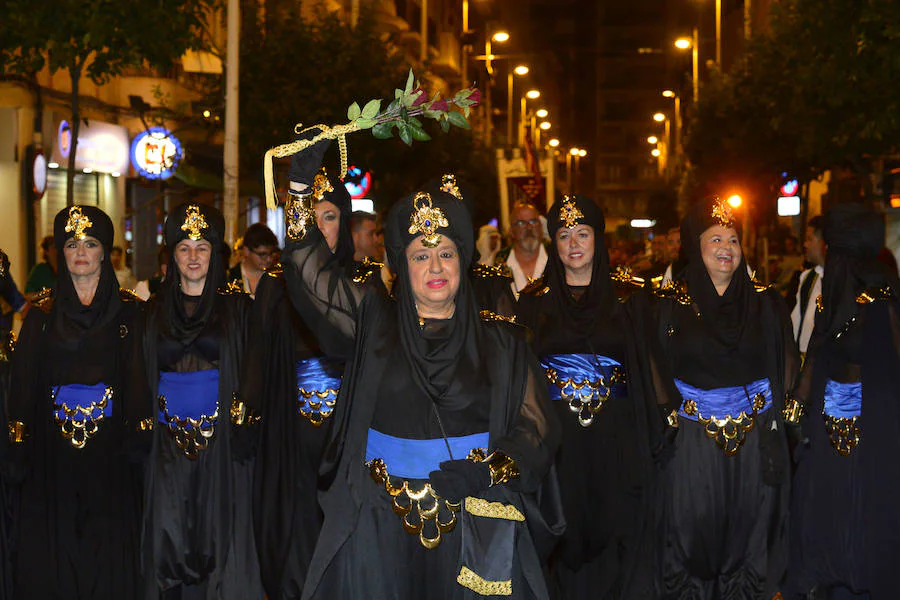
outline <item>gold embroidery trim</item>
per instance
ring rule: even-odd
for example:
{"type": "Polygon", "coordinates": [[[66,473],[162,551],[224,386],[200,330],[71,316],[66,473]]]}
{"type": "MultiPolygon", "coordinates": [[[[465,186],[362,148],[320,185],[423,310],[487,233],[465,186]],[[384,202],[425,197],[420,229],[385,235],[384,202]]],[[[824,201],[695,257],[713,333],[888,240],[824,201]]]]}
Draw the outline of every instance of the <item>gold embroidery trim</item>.
{"type": "Polygon", "coordinates": [[[152,431],[155,425],[156,420],[152,418],[146,418],[141,420],[137,423],[136,428],[139,431],[152,431]]]}
{"type": "Polygon", "coordinates": [[[285,215],[287,223],[287,234],[290,239],[297,240],[303,239],[306,235],[311,225],[316,219],[316,214],[312,206],[311,196],[306,195],[301,196],[290,194],[285,206],[285,215]]]}
{"type": "Polygon", "coordinates": [[[893,295],[893,289],[889,286],[881,288],[870,288],[862,292],[857,296],[856,301],[857,304],[868,304],[880,300],[885,300],[891,298],[893,295]]]}
{"type": "Polygon", "coordinates": [[[795,398],[791,397],[787,397],[786,400],[785,405],[782,411],[782,415],[785,422],[793,424],[799,424],[800,418],[804,412],[802,404],[795,398]]]}
{"type": "Polygon", "coordinates": [[[508,316],[500,314],[487,310],[481,310],[479,314],[482,320],[488,322],[494,322],[501,321],[511,323],[516,323],[516,315],[508,316]]]}
{"type": "Polygon", "coordinates": [[[10,443],[15,444],[23,444],[27,435],[26,431],[26,427],[24,423],[20,421],[10,421],[8,424],[8,434],[10,443]]]}
{"type": "Polygon", "coordinates": [[[433,206],[431,195],[426,192],[418,192],[412,201],[414,210],[410,217],[410,225],[408,229],[408,234],[415,235],[420,233],[424,236],[423,243],[426,247],[435,248],[440,244],[442,236],[436,233],[437,229],[443,227],[449,227],[449,222],[441,209],[433,206]]]}
{"type": "Polygon", "coordinates": [[[373,273],[383,268],[384,263],[372,260],[370,257],[364,257],[362,261],[357,265],[352,278],[353,283],[359,285],[365,283],[373,273]]]}
{"type": "Polygon", "coordinates": [[[196,419],[188,417],[181,417],[169,413],[165,396],[159,395],[159,404],[168,428],[176,444],[189,460],[197,460],[200,451],[208,448],[210,440],[214,437],[218,416],[218,405],[213,415],[202,415],[196,419]]]}
{"type": "Polygon", "coordinates": [[[328,418],[332,416],[339,389],[328,388],[322,391],[312,390],[307,390],[301,387],[297,387],[298,398],[297,400],[299,413],[305,418],[315,427],[321,426],[328,418]],[[323,406],[331,410],[322,411],[323,406]]]}
{"type": "Polygon", "coordinates": [[[68,217],[65,227],[65,233],[74,232],[73,238],[76,240],[84,240],[86,236],[86,229],[90,228],[93,224],[88,217],[84,215],[80,206],[73,206],[69,208],[68,217]]]}
{"type": "Polygon", "coordinates": [[[51,392],[51,397],[56,425],[60,427],[62,437],[70,441],[73,446],[78,449],[84,448],[87,441],[99,431],[99,426],[105,417],[104,412],[113,394],[113,388],[106,387],[100,401],[92,402],[87,406],[75,406],[70,409],[66,403],[59,404],[55,402],[59,388],[54,388],[51,392]],[[63,411],[64,417],[57,415],[58,411],[63,411]],[[80,420],[74,419],[80,414],[84,418],[80,420]],[[95,411],[99,411],[98,416],[92,416],[95,411]]]}
{"type": "Polygon", "coordinates": [[[514,460],[504,453],[496,451],[481,460],[488,463],[491,480],[491,487],[502,484],[519,477],[520,473],[514,460]]]}
{"type": "Polygon", "coordinates": [[[492,502],[476,497],[466,497],[464,505],[466,511],[475,516],[524,522],[526,517],[513,505],[507,505],[500,502],[492,502]]]}
{"type": "Polygon", "coordinates": [[[484,579],[463,564],[457,577],[457,583],[464,587],[481,595],[486,596],[512,596],[512,584],[511,580],[501,581],[489,581],[484,579]]]}
{"type": "Polygon", "coordinates": [[[617,367],[613,367],[612,373],[608,380],[602,376],[595,380],[585,379],[580,382],[575,382],[572,378],[562,379],[554,368],[546,368],[546,375],[549,383],[559,388],[561,399],[568,402],[570,411],[578,415],[579,424],[583,427],[589,427],[593,422],[594,416],[599,413],[612,394],[612,386],[626,383],[625,373],[617,367]]]}
{"type": "Polygon", "coordinates": [[[202,237],[202,231],[208,228],[208,225],[203,214],[200,211],[199,205],[192,204],[187,207],[184,221],[180,228],[183,231],[188,232],[188,238],[194,241],[199,241],[202,237]]]}
{"type": "Polygon", "coordinates": [[[861,430],[858,417],[847,418],[831,416],[823,412],[826,432],[828,433],[830,443],[841,457],[848,457],[859,444],[861,437],[861,430]]]}
{"type": "Polygon", "coordinates": [[[680,304],[686,306],[691,306],[693,301],[688,292],[686,283],[681,280],[671,281],[665,285],[652,291],[654,295],[660,298],[671,299],[680,304]]]}
{"type": "Polygon", "coordinates": [[[253,415],[253,411],[248,408],[244,402],[239,400],[235,393],[230,409],[230,414],[232,423],[237,426],[246,425],[252,425],[259,421],[261,417],[253,415]]]}

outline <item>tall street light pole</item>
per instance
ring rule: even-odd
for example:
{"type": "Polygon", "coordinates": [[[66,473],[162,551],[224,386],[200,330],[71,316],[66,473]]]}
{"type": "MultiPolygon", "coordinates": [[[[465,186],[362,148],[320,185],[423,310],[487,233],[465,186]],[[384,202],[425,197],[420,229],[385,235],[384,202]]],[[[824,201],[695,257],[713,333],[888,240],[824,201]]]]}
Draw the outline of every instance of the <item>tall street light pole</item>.
{"type": "MultiPolygon", "coordinates": [[[[470,49],[468,43],[463,43],[462,47],[461,64],[461,78],[462,88],[468,87],[468,59],[470,49]]],[[[468,33],[469,9],[469,0],[463,0],[462,5],[462,37],[465,39],[468,33]]]]}
{"type": "Polygon", "coordinates": [[[523,76],[527,75],[529,71],[528,67],[524,65],[519,65],[509,71],[507,79],[507,146],[512,147],[513,132],[514,89],[514,75],[523,76]]]}
{"type": "Polygon", "coordinates": [[[693,95],[693,100],[696,105],[699,97],[699,35],[698,28],[694,27],[691,38],[682,37],[677,39],[674,44],[677,49],[682,50],[692,49],[692,73],[693,95]]]}
{"type": "Polygon", "coordinates": [[[226,224],[225,238],[230,247],[235,237],[238,212],[239,186],[238,188],[239,174],[238,136],[239,128],[239,51],[240,29],[240,0],[228,0],[226,21],[227,27],[225,115],[225,130],[223,148],[223,212],[226,224]]]}

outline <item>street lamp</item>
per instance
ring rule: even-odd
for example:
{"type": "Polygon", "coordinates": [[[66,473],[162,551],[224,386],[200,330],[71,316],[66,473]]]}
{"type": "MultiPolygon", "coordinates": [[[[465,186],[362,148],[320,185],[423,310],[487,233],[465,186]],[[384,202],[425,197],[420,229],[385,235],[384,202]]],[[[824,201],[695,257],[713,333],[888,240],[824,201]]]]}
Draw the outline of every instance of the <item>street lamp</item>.
{"type": "Polygon", "coordinates": [[[527,111],[527,99],[534,100],[540,98],[541,92],[536,89],[531,89],[521,98],[520,105],[519,135],[518,142],[520,147],[524,147],[525,143],[526,119],[528,118],[527,111]]]}
{"type": "MultiPolygon", "coordinates": [[[[578,153],[578,157],[582,158],[587,156],[587,151],[584,149],[579,149],[578,153]]],[[[576,164],[577,166],[577,161],[576,164]]]]}
{"type": "Polygon", "coordinates": [[[551,129],[552,125],[550,122],[546,121],[540,123],[539,128],[542,130],[546,131],[550,129],[551,129]]]}
{"type": "Polygon", "coordinates": [[[663,113],[659,112],[653,115],[653,120],[659,123],[660,123],[666,120],[666,116],[663,113]]]}
{"type": "Polygon", "coordinates": [[[675,42],[675,47],[680,50],[692,49],[692,72],[693,94],[693,101],[696,103],[699,97],[699,35],[698,28],[694,27],[692,33],[692,38],[680,37],[675,42]]]}
{"type": "Polygon", "coordinates": [[[655,148],[651,151],[651,155],[658,158],[661,154],[661,150],[657,148],[655,148]]]}
{"type": "Polygon", "coordinates": [[[672,90],[665,90],[661,93],[663,97],[674,99],[675,129],[675,141],[674,145],[675,151],[675,168],[678,169],[681,163],[682,147],[681,143],[682,133],[681,97],[672,90]]]}
{"type": "Polygon", "coordinates": [[[487,117],[485,120],[485,141],[488,147],[491,147],[492,143],[493,115],[492,100],[491,95],[492,81],[494,73],[492,62],[493,58],[492,49],[492,41],[499,43],[504,43],[508,41],[510,37],[508,33],[502,30],[497,30],[493,34],[485,36],[485,65],[488,76],[488,80],[485,91],[485,110],[487,117]]]}
{"type": "Polygon", "coordinates": [[[510,37],[509,33],[505,31],[499,31],[494,33],[491,37],[494,42],[503,43],[508,41],[510,37]]]}
{"type": "Polygon", "coordinates": [[[536,116],[539,118],[544,119],[549,115],[549,111],[546,109],[544,109],[543,108],[536,111],[536,116]]]}
{"type": "Polygon", "coordinates": [[[560,144],[560,140],[555,138],[553,138],[549,140],[548,145],[553,148],[557,148],[560,144]]]}
{"type": "Polygon", "coordinates": [[[742,204],[742,198],[739,194],[734,194],[727,199],[728,204],[735,208],[739,208],[742,204]]]}
{"type": "Polygon", "coordinates": [[[662,92],[662,96],[668,98],[672,98],[676,97],[676,93],[672,90],[667,89],[662,92]]]}
{"type": "Polygon", "coordinates": [[[513,129],[513,117],[514,79],[514,74],[520,76],[526,76],[529,72],[529,68],[525,65],[518,65],[509,72],[507,82],[507,145],[512,147],[513,129]]]}
{"type": "Polygon", "coordinates": [[[650,135],[646,140],[648,144],[654,145],[658,143],[658,139],[657,136],[650,135]]]}
{"type": "Polygon", "coordinates": [[[535,89],[532,89],[527,92],[526,93],[526,98],[533,100],[536,99],[540,98],[541,94],[539,90],[535,89]]]}

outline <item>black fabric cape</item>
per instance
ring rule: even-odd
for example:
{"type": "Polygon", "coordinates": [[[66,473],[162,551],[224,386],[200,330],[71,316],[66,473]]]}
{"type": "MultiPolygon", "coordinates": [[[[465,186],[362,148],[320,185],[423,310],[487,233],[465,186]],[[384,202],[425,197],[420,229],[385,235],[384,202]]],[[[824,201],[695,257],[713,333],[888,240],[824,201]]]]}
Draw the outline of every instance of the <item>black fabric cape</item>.
{"type": "Polygon", "coordinates": [[[78,339],[68,338],[64,344],[54,330],[56,307],[50,297],[33,306],[25,320],[13,358],[9,410],[9,420],[25,422],[28,434],[25,444],[10,447],[15,477],[24,477],[21,486],[21,507],[17,527],[18,562],[16,566],[16,598],[136,598],[141,580],[138,556],[141,494],[139,465],[131,462],[127,454],[129,425],[128,417],[134,410],[134,395],[129,373],[139,309],[138,301],[115,298],[118,309],[98,326],[87,329],[78,339]],[[91,386],[101,381],[114,388],[113,415],[100,421],[99,431],[79,450],[63,437],[52,415],[51,386],[77,383],[91,386]]]}
{"type": "Polygon", "coordinates": [[[248,599],[262,596],[253,542],[250,503],[252,480],[252,462],[233,458],[236,429],[230,422],[229,413],[233,398],[238,391],[251,303],[247,294],[218,292],[212,300],[212,308],[222,320],[222,337],[219,347],[219,379],[218,418],[214,440],[195,462],[187,459],[175,444],[168,430],[157,422],[158,408],[157,395],[159,376],[157,347],[165,312],[164,297],[158,296],[150,303],[142,330],[141,356],[136,368],[148,385],[148,395],[137,420],[151,418],[154,424],[145,485],[145,514],[143,524],[142,560],[146,582],[146,598],[156,598],[160,590],[180,585],[207,584],[209,600],[223,598],[248,599]]]}

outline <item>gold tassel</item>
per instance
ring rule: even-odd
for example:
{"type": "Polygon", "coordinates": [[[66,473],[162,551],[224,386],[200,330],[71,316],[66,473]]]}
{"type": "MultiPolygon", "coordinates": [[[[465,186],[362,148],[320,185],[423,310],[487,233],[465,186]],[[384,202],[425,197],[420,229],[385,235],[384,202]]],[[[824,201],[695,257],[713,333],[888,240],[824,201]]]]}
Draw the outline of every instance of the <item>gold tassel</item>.
{"type": "Polygon", "coordinates": [[[267,209],[272,210],[276,209],[277,205],[277,192],[274,180],[274,174],[273,161],[274,149],[269,149],[264,156],[264,185],[267,209]]]}

